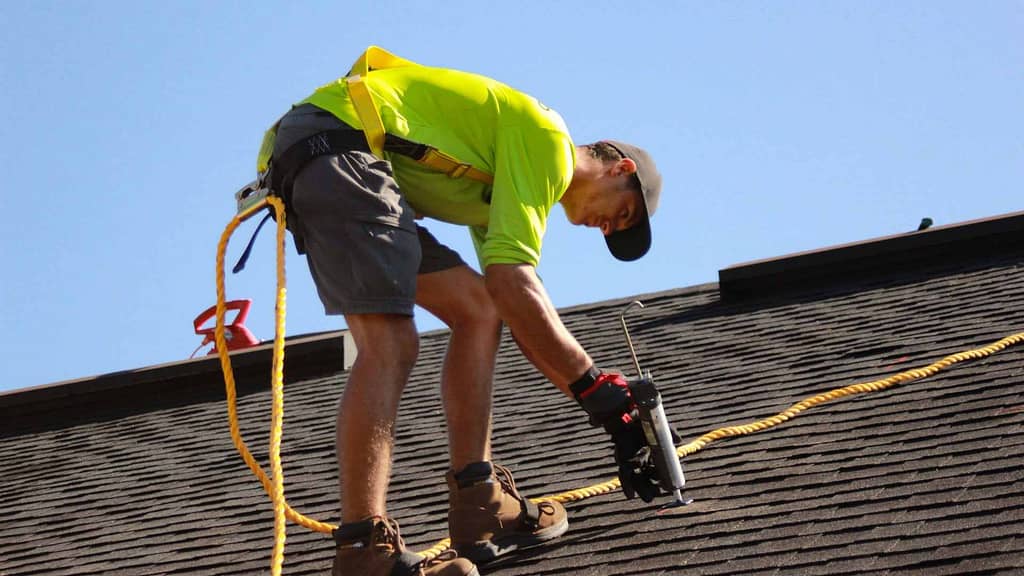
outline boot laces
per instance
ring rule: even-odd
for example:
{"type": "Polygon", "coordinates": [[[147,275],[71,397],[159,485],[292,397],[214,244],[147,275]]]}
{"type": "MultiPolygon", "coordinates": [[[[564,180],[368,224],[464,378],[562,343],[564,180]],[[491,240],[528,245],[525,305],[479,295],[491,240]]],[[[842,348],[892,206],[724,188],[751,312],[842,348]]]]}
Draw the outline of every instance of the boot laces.
{"type": "Polygon", "coordinates": [[[393,519],[381,517],[375,525],[371,535],[370,545],[378,552],[387,555],[401,552],[404,547],[400,534],[398,523],[393,519]]]}
{"type": "MultiPolygon", "coordinates": [[[[497,473],[495,474],[504,491],[512,496],[522,504],[525,499],[518,491],[515,485],[515,482],[509,469],[503,466],[491,463],[497,473]]],[[[548,500],[541,500],[536,502],[538,510],[541,514],[553,515],[555,512],[555,506],[548,500]]]]}
{"type": "Polygon", "coordinates": [[[491,464],[496,473],[495,475],[505,492],[511,495],[518,500],[522,501],[522,498],[515,486],[515,482],[509,469],[503,466],[496,464],[491,464]]]}
{"type": "MultiPolygon", "coordinates": [[[[376,526],[371,538],[371,544],[378,553],[387,555],[400,554],[404,549],[404,543],[400,535],[400,530],[397,521],[387,518],[381,518],[376,526]]],[[[453,548],[447,548],[431,559],[422,561],[415,567],[419,576],[424,575],[424,569],[439,564],[453,560],[459,555],[453,548]]]]}

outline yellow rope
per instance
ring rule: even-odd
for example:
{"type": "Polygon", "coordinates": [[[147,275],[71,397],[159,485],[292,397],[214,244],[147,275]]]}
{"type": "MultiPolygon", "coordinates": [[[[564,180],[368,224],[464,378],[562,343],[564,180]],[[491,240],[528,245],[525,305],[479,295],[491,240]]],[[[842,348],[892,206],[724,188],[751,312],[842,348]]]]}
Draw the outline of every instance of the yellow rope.
{"type": "Polygon", "coordinates": [[[283,484],[283,471],[280,456],[280,448],[283,429],[283,372],[286,301],[286,281],[284,261],[285,229],[285,211],[282,201],[275,197],[268,197],[233,218],[226,228],[218,244],[216,266],[216,289],[217,295],[215,341],[225,381],[229,423],[232,439],[236,448],[249,468],[257,477],[272,500],[274,508],[274,534],[275,538],[271,561],[271,572],[273,576],[280,576],[283,562],[287,519],[315,531],[329,533],[336,527],[307,518],[290,507],[285,500],[283,484]],[[276,318],[272,368],[272,409],[269,448],[271,474],[269,478],[251,454],[241,436],[238,421],[235,382],[225,336],[226,301],[224,283],[224,260],[227,244],[233,232],[242,222],[268,205],[274,210],[277,223],[276,245],[277,251],[277,285],[275,314],[276,318]]]}
{"type": "Polygon", "coordinates": [[[984,347],[951,355],[922,368],[908,370],[883,379],[851,385],[811,397],[795,404],[786,410],[774,416],[744,425],[720,428],[708,433],[677,449],[677,454],[681,457],[697,452],[711,442],[725,438],[753,433],[781,424],[808,409],[827,402],[860,393],[880,391],[896,385],[931,376],[953,365],[967,360],[980,359],[996,353],[1010,346],[1024,341],[1024,332],[1010,335],[984,347]]]}
{"type": "MultiPolygon", "coordinates": [[[[712,442],[730,437],[748,434],[764,430],[783,423],[810,408],[833,400],[860,393],[879,391],[895,385],[930,376],[957,363],[967,360],[984,358],[1002,350],[1011,345],[1024,341],[1024,331],[1006,337],[985,347],[951,355],[923,368],[908,370],[880,380],[855,384],[813,396],[795,404],[783,412],[767,418],[743,425],[725,427],[713,430],[684,445],[677,448],[677,455],[682,458],[697,452],[712,442]]],[[[535,502],[544,499],[553,499],[563,503],[577,501],[591,496],[612,492],[620,487],[620,481],[616,478],[599,484],[550,496],[534,499],[535,502]]]]}
{"type": "MultiPolygon", "coordinates": [[[[275,540],[271,563],[272,576],[279,576],[283,562],[286,519],[317,532],[330,533],[338,526],[311,519],[294,510],[287,504],[284,494],[280,450],[283,425],[283,361],[284,357],[285,285],[284,247],[285,213],[283,204],[277,197],[268,197],[233,218],[225,230],[218,245],[216,273],[217,301],[215,339],[225,380],[230,430],[235,447],[273,501],[275,520],[275,540]],[[235,384],[225,336],[224,256],[229,238],[241,223],[268,205],[275,211],[277,223],[277,300],[272,372],[272,410],[270,444],[271,480],[252,456],[240,434],[237,414],[235,384]]],[[[884,379],[855,384],[810,397],[773,416],[743,425],[718,428],[676,449],[680,459],[699,451],[712,442],[730,437],[749,434],[779,425],[808,409],[830,401],[856,394],[883,390],[895,385],[927,377],[960,362],[987,357],[1015,344],[1024,342],[1024,331],[1006,337],[987,346],[948,356],[923,368],[907,370],[884,379]]],[[[615,491],[621,486],[619,480],[615,478],[598,484],[532,500],[536,502],[550,500],[567,503],[615,491]]],[[[450,539],[444,539],[419,553],[429,560],[435,558],[450,547],[450,539]]]]}

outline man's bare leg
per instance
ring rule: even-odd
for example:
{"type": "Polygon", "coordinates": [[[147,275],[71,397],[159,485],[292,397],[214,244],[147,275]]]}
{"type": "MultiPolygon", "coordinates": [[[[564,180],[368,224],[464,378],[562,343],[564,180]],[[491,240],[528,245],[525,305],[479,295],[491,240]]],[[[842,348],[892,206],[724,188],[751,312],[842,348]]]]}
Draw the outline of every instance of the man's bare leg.
{"type": "Polygon", "coordinates": [[[501,332],[501,323],[482,277],[464,265],[452,269],[418,276],[418,303],[437,315],[451,327],[452,331],[442,377],[442,387],[449,429],[451,470],[446,476],[449,489],[449,538],[459,555],[476,563],[485,563],[513,550],[539,545],[561,536],[568,528],[567,512],[559,503],[549,500],[537,505],[535,516],[530,516],[523,496],[510,487],[503,478],[512,478],[509,471],[491,463],[490,444],[493,373],[501,332]],[[487,461],[489,465],[467,468],[468,464],[487,461]]]}
{"type": "Polygon", "coordinates": [[[456,472],[470,463],[490,460],[490,442],[493,377],[496,355],[501,335],[501,322],[480,275],[467,266],[462,265],[446,270],[420,275],[417,279],[417,303],[438,317],[452,329],[441,378],[442,396],[447,418],[451,466],[456,472]]]}
{"type": "Polygon", "coordinates": [[[412,317],[390,314],[350,314],[345,318],[356,343],[358,355],[352,368],[337,412],[336,443],[338,455],[342,522],[356,522],[371,516],[386,516],[386,495],[390,477],[394,426],[400,398],[418,354],[418,336],[412,317]]]}

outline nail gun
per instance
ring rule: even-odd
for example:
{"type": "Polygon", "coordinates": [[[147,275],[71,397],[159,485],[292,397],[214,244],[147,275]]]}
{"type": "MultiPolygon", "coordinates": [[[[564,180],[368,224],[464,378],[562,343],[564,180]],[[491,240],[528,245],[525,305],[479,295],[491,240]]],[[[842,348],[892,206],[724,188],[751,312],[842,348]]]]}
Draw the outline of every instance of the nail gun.
{"type": "Polygon", "coordinates": [[[654,458],[661,488],[674,495],[674,501],[664,506],[663,509],[689,504],[692,500],[683,500],[682,489],[685,484],[685,478],[681,463],[677,454],[671,427],[664,410],[661,396],[654,384],[652,376],[649,370],[645,375],[641,369],[625,320],[625,315],[633,306],[645,307],[640,301],[633,301],[620,313],[620,321],[639,379],[629,383],[630,392],[637,407],[644,434],[654,458]]]}

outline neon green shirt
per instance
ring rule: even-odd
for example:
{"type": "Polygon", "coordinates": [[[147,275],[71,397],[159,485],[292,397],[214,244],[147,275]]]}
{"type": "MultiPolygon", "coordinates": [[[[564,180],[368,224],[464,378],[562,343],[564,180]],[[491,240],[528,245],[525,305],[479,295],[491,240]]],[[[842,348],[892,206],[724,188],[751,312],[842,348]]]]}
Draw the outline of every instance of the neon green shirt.
{"type": "MultiPolygon", "coordinates": [[[[410,205],[421,215],[456,224],[469,225],[481,268],[498,263],[538,265],[548,214],[570,184],[575,164],[575,149],[561,116],[535,99],[492,79],[459,71],[415,65],[375,70],[365,76],[364,80],[378,108],[386,132],[433,147],[494,176],[493,187],[467,178],[451,178],[399,154],[385,153],[393,167],[396,180],[410,205]]],[[[322,87],[305,101],[328,111],[355,128],[363,127],[350,100],[343,78],[322,87]]]]}

